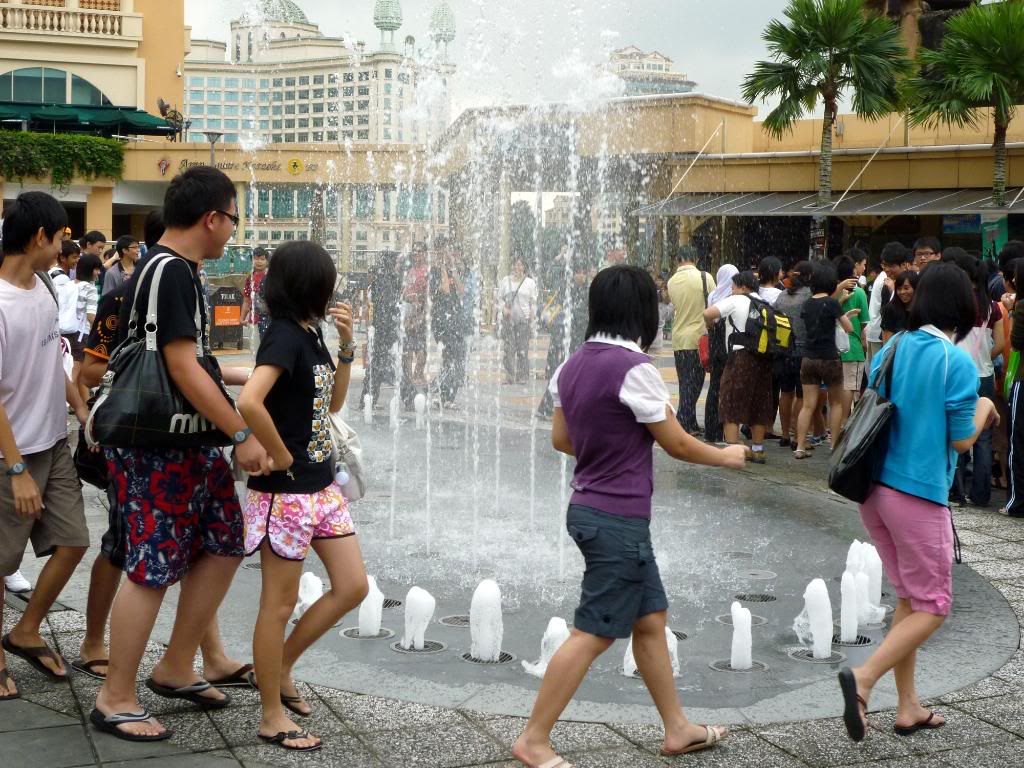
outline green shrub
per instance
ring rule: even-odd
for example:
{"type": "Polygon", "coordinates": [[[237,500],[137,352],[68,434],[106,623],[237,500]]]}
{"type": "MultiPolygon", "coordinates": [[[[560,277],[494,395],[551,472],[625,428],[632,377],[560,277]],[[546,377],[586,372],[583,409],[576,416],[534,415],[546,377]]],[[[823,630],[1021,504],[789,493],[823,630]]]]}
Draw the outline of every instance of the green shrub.
{"type": "Polygon", "coordinates": [[[121,143],[112,139],[76,134],[49,134],[0,130],[0,178],[21,183],[26,179],[44,179],[49,176],[53,187],[66,189],[76,177],[88,180],[102,177],[117,180],[121,178],[124,166],[124,149],[121,143]]]}

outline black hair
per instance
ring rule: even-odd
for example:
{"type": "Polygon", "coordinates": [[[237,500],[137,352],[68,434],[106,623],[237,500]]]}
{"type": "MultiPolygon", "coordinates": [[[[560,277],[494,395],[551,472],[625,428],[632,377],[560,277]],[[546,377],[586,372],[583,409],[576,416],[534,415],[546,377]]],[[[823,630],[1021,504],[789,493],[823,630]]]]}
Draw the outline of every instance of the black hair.
{"type": "Polygon", "coordinates": [[[960,248],[949,248],[948,251],[954,251],[954,263],[963,270],[971,281],[974,288],[978,319],[982,323],[987,321],[991,313],[991,299],[989,295],[988,285],[990,273],[987,264],[960,248]]]}
{"type": "Polygon", "coordinates": [[[52,196],[44,192],[32,191],[21,193],[4,211],[2,231],[0,238],[4,255],[24,253],[41,228],[48,241],[52,239],[57,233],[62,232],[67,225],[67,214],[63,206],[52,196]]]}
{"type": "Polygon", "coordinates": [[[751,270],[744,270],[732,276],[732,281],[735,286],[748,288],[750,292],[757,292],[760,286],[756,274],[751,270]]]}
{"type": "Polygon", "coordinates": [[[937,263],[922,272],[919,278],[907,323],[908,330],[916,330],[927,325],[932,325],[945,332],[954,331],[956,340],[961,341],[975,324],[976,318],[975,296],[969,278],[959,267],[948,263],[937,263]]]}
{"type": "Polygon", "coordinates": [[[59,258],[67,259],[72,256],[79,254],[81,250],[78,244],[73,241],[66,240],[61,243],[61,253],[59,254],[59,258]]]}
{"type": "Polygon", "coordinates": [[[810,286],[814,263],[808,260],[802,260],[793,265],[791,271],[796,273],[791,282],[788,292],[790,295],[794,295],[802,288],[810,286]]]}
{"type": "Polygon", "coordinates": [[[585,335],[588,339],[599,333],[611,335],[634,341],[639,339],[640,347],[647,350],[656,339],[659,329],[659,307],[658,290],[651,275],[640,267],[628,265],[616,265],[601,270],[592,281],[589,291],[589,320],[585,335]]]}
{"type": "Polygon", "coordinates": [[[80,259],[76,267],[76,279],[87,282],[93,282],[96,278],[96,274],[101,270],[102,265],[99,257],[95,255],[86,253],[80,259]]]}
{"type": "Polygon", "coordinates": [[[898,242],[894,241],[886,244],[881,251],[880,259],[883,266],[888,265],[900,265],[912,261],[905,246],[898,242]]]}
{"type": "Polygon", "coordinates": [[[833,261],[833,265],[836,271],[837,280],[841,282],[854,277],[855,261],[848,253],[836,257],[833,261]]]}
{"type": "Polygon", "coordinates": [[[195,166],[176,176],[171,182],[165,194],[163,212],[165,227],[175,229],[187,229],[192,227],[211,211],[228,210],[237,194],[233,183],[229,177],[221,171],[210,166],[195,166]]]}
{"type": "Polygon", "coordinates": [[[934,253],[939,254],[943,253],[942,245],[938,238],[930,236],[924,236],[917,239],[913,245],[912,250],[916,252],[917,250],[927,248],[931,249],[934,253]]]}
{"type": "Polygon", "coordinates": [[[263,284],[269,315],[274,319],[290,319],[298,323],[323,320],[326,316],[328,305],[334,293],[337,276],[337,269],[330,255],[319,245],[310,241],[293,241],[283,245],[276,250],[263,284]]]}
{"type": "Polygon", "coordinates": [[[681,263],[688,262],[696,263],[700,256],[698,251],[693,245],[686,244],[679,247],[677,254],[677,262],[681,263]]]}
{"type": "Polygon", "coordinates": [[[261,258],[269,259],[270,255],[269,249],[263,246],[258,246],[253,249],[252,259],[261,258]]]}
{"type": "Polygon", "coordinates": [[[845,255],[850,258],[854,265],[863,261],[868,261],[868,254],[861,247],[854,246],[847,250],[845,255]]]}
{"type": "Polygon", "coordinates": [[[773,285],[777,282],[782,269],[782,263],[777,257],[769,256],[761,259],[758,265],[757,270],[758,277],[761,285],[773,285]]]}
{"type": "Polygon", "coordinates": [[[97,230],[91,230],[82,237],[79,242],[80,247],[83,249],[96,243],[105,243],[107,240],[106,236],[101,232],[97,230]]]}
{"type": "Polygon", "coordinates": [[[115,251],[120,256],[133,245],[138,243],[138,240],[132,236],[128,235],[125,235],[118,238],[115,245],[115,251]]]}
{"type": "Polygon", "coordinates": [[[836,290],[838,282],[836,269],[832,264],[827,262],[815,262],[813,268],[810,287],[813,294],[822,293],[832,295],[836,290]]]}
{"type": "Polygon", "coordinates": [[[155,246],[163,236],[165,229],[163,214],[160,209],[153,209],[147,215],[144,224],[144,241],[147,249],[155,246]]]}
{"type": "Polygon", "coordinates": [[[908,283],[914,288],[916,293],[917,286],[920,278],[920,274],[913,270],[905,270],[898,275],[894,281],[894,290],[896,293],[901,286],[908,283]]]}
{"type": "Polygon", "coordinates": [[[1024,242],[1017,240],[1009,240],[1000,251],[998,257],[999,267],[1003,274],[1004,279],[1015,283],[1016,269],[1012,266],[1013,262],[1024,258],[1024,242]]]}

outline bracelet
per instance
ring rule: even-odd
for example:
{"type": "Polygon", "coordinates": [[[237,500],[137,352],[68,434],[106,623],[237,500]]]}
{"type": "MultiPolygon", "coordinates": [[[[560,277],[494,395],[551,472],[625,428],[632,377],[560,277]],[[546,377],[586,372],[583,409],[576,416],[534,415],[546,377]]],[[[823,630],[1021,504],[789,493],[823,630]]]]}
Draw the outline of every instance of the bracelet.
{"type": "Polygon", "coordinates": [[[354,355],[346,356],[342,356],[339,352],[338,359],[339,364],[352,364],[355,358],[354,355]]]}

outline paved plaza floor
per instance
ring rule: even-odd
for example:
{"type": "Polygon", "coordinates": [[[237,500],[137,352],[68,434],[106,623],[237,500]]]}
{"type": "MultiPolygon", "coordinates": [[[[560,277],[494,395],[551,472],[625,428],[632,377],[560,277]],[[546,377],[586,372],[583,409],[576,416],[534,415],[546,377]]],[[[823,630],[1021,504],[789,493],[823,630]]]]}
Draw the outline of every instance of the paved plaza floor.
{"type": "MultiPolygon", "coordinates": [[[[558,725],[552,737],[555,749],[580,767],[684,765],[738,767],[871,765],[881,768],[1007,768],[1024,764],[1024,652],[1020,648],[1020,626],[1024,619],[1024,522],[996,515],[997,497],[991,510],[965,508],[954,513],[966,564],[957,568],[957,596],[964,597],[959,616],[956,607],[943,642],[956,643],[961,632],[973,646],[979,670],[963,672],[973,681],[957,690],[947,689],[927,701],[949,719],[946,728],[901,739],[892,732],[891,689],[880,687],[867,740],[858,746],[849,741],[840,719],[757,705],[738,710],[731,737],[716,750],[670,760],[657,755],[662,732],[655,717],[624,705],[618,718],[614,706],[601,708],[599,717],[577,716],[558,725]]],[[[209,714],[155,697],[143,688],[140,701],[176,733],[167,743],[129,744],[96,732],[85,723],[99,683],[79,674],[60,684],[44,680],[18,659],[7,657],[23,699],[0,704],[0,765],[36,768],[69,768],[73,766],[128,766],[148,768],[187,766],[376,766],[442,768],[461,766],[515,766],[509,747],[526,721],[497,707],[478,687],[461,700],[445,698],[446,706],[433,706],[417,696],[382,696],[358,692],[341,677],[329,680],[310,663],[298,677],[315,713],[302,724],[324,739],[324,750],[310,755],[293,754],[257,742],[258,698],[254,690],[232,690],[232,706],[209,714]]],[[[785,499],[795,492],[805,496],[804,507],[847,522],[827,522],[839,537],[847,535],[854,507],[825,492],[823,451],[808,461],[792,461],[789,451],[770,445],[767,466],[752,466],[732,476],[729,499],[785,499]]],[[[536,425],[545,444],[544,424],[531,415],[543,382],[539,378],[519,387],[501,387],[495,376],[491,349],[482,353],[474,396],[496,404],[501,423],[526,435],[536,425]]],[[[83,633],[88,570],[83,566],[48,619],[45,636],[68,658],[76,657],[83,633]]],[[[247,659],[245,612],[227,604],[221,616],[230,651],[247,659]]],[[[671,464],[662,455],[658,461],[655,506],[689,491],[671,478],[671,464]]],[[[160,622],[139,674],[145,680],[167,637],[167,623],[160,622]]],[[[460,410],[436,415],[438,425],[460,425],[473,410],[465,396],[460,410]]],[[[93,493],[87,492],[90,527],[98,533],[106,516],[93,493]]],[[[818,690],[825,712],[838,708],[839,690],[829,683],[818,690]]],[[[679,682],[684,702],[695,696],[701,714],[717,714],[714,706],[689,691],[686,676],[679,682]]],[[[9,594],[4,610],[4,625],[16,620],[23,601],[9,594]]],[[[375,521],[370,513],[363,537],[383,536],[385,518],[375,521]]],[[[241,572],[234,588],[253,594],[252,571],[241,572]]],[[[706,667],[706,649],[683,642],[679,654],[695,654],[706,667]]],[[[672,389],[671,356],[658,358],[672,389]]],[[[376,435],[377,426],[365,428],[370,446],[384,445],[376,435]]],[[[33,577],[39,565],[28,556],[24,570],[33,577]]],[[[323,662],[326,645],[314,648],[314,661],[323,662]]],[[[793,592],[797,587],[779,580],[779,592],[793,592]]],[[[543,366],[542,350],[534,351],[534,365],[543,366]]],[[[245,357],[226,357],[222,363],[245,362],[245,357]]],[[[920,681],[927,694],[935,681],[920,681]]],[[[398,613],[389,623],[400,630],[398,613]]],[[[388,421],[386,409],[375,417],[388,421]]]]}

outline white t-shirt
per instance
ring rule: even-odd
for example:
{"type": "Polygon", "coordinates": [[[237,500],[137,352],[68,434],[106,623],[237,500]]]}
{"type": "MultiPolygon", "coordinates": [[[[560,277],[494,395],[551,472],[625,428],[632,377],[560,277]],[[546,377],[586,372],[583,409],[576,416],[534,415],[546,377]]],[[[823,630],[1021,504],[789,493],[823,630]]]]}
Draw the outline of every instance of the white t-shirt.
{"type": "Polygon", "coordinates": [[[774,305],[775,301],[782,292],[781,290],[773,286],[759,286],[758,294],[770,305],[774,305]]]}
{"type": "MultiPolygon", "coordinates": [[[[619,392],[619,401],[633,412],[637,422],[643,424],[658,423],[666,420],[665,405],[672,407],[668,389],[656,367],[651,363],[642,363],[630,369],[625,376],[619,392]]],[[[634,342],[604,334],[597,334],[586,341],[619,346],[643,354],[639,346],[634,342]]],[[[549,386],[554,407],[561,408],[561,402],[558,391],[558,379],[565,362],[556,369],[549,386]]]]}
{"type": "MultiPolygon", "coordinates": [[[[731,350],[729,342],[733,332],[734,328],[742,332],[745,328],[751,302],[749,297],[744,294],[734,294],[713,305],[721,312],[721,322],[725,323],[726,333],[726,347],[731,350]]],[[[741,349],[742,345],[736,345],[735,349],[741,349]]]]}
{"type": "Polygon", "coordinates": [[[23,456],[45,451],[67,436],[65,379],[60,340],[57,305],[45,284],[37,276],[33,290],[23,290],[0,278],[0,401],[10,422],[17,446],[23,456]]]}
{"type": "Polygon", "coordinates": [[[78,297],[76,313],[79,323],[79,335],[80,341],[88,336],[91,329],[91,324],[88,319],[89,314],[95,316],[98,306],[98,293],[94,284],[90,282],[76,280],[75,284],[78,291],[78,297]]]}
{"type": "Polygon", "coordinates": [[[509,275],[502,279],[498,291],[502,304],[512,304],[512,319],[518,322],[530,320],[534,317],[538,295],[538,288],[534,279],[528,276],[521,280],[513,275],[509,275]]]}
{"type": "MultiPolygon", "coordinates": [[[[878,275],[873,283],[869,303],[869,320],[867,328],[866,335],[868,342],[877,343],[881,343],[881,323],[882,301],[883,291],[887,275],[883,270],[878,275]]],[[[896,295],[894,290],[890,300],[896,295]]]]}

